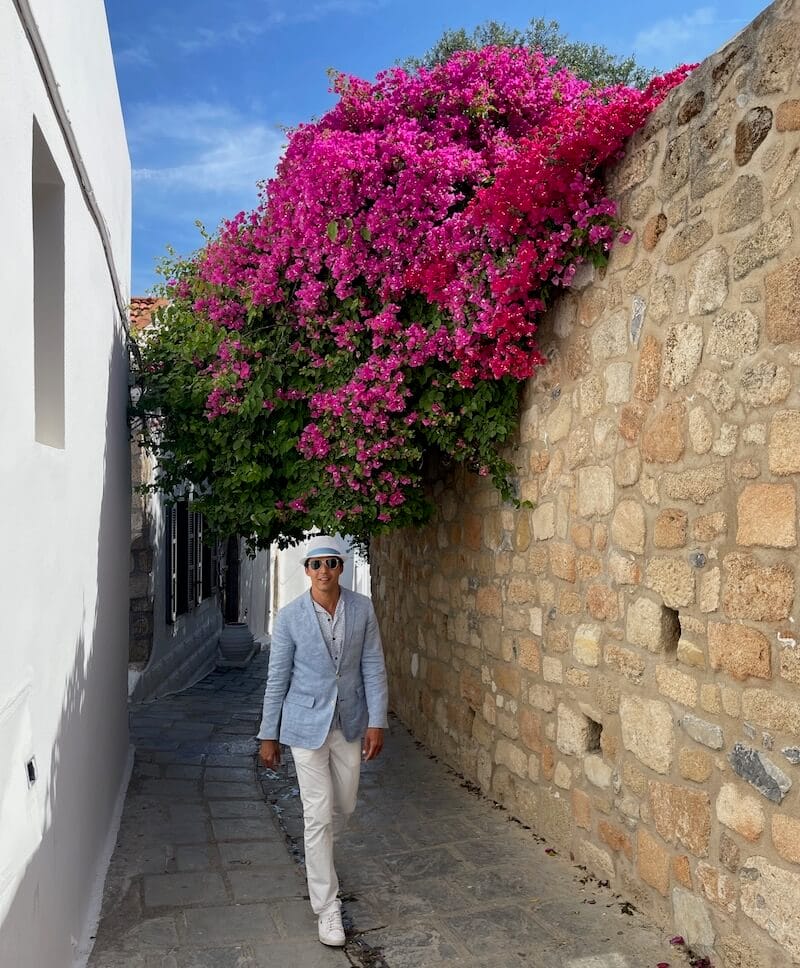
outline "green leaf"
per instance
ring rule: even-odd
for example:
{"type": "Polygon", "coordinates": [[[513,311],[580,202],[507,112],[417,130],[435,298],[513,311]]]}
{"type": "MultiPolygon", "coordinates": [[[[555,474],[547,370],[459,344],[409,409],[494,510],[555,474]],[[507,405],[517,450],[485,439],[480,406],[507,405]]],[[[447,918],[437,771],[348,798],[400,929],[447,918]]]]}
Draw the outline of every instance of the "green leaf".
{"type": "Polygon", "coordinates": [[[328,223],[326,231],[328,237],[331,242],[335,242],[338,236],[339,229],[338,227],[338,223],[336,220],[332,220],[328,223]]]}

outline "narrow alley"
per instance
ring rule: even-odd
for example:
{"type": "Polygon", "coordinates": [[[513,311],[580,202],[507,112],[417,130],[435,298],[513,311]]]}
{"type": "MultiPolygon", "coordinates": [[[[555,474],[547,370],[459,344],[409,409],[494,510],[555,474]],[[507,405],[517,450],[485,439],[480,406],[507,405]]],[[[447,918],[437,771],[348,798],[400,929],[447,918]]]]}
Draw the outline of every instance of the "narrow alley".
{"type": "Polygon", "coordinates": [[[131,726],[136,757],[119,836],[106,883],[101,922],[88,968],[314,968],[337,965],[367,968],[515,968],[652,968],[667,961],[675,968],[686,960],[627,903],[562,857],[419,746],[395,718],[382,758],[364,768],[358,809],[338,854],[348,940],[345,951],[322,947],[316,939],[316,922],[307,904],[302,867],[302,819],[290,759],[275,773],[255,766],[256,732],[266,671],[266,653],[261,653],[246,671],[214,672],[185,693],[133,708],[131,726]]]}

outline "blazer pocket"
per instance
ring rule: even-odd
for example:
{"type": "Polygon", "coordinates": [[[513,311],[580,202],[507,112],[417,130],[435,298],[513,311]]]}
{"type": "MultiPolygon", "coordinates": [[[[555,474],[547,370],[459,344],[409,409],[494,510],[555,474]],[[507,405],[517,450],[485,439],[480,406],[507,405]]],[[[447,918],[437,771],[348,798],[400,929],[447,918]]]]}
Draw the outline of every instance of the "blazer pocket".
{"type": "Polygon", "coordinates": [[[315,702],[315,697],[313,696],[300,693],[294,693],[286,695],[286,702],[309,708],[313,707],[315,702]]]}
{"type": "Polygon", "coordinates": [[[356,695],[360,698],[364,698],[365,696],[365,691],[363,686],[361,685],[357,685],[356,688],[356,695]]]}

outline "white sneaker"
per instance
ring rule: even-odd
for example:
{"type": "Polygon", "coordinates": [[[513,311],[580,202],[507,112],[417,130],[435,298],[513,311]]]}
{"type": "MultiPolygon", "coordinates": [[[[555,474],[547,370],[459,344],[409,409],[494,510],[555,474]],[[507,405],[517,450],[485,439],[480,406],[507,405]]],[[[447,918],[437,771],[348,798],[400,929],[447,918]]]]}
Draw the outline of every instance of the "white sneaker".
{"type": "Polygon", "coordinates": [[[319,916],[318,923],[318,930],[320,942],[328,946],[341,947],[345,946],[345,935],[342,923],[341,914],[338,907],[334,907],[327,912],[319,916]]]}

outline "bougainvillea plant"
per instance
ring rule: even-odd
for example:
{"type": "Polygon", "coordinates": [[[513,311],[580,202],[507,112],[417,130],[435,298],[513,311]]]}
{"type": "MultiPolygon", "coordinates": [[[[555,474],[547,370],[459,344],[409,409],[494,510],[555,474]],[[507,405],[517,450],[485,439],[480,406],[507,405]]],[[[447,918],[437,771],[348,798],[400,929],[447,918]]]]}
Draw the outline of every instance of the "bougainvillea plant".
{"type": "Polygon", "coordinates": [[[599,168],[620,155],[625,141],[691,68],[685,66],[652,81],[644,91],[618,86],[599,91],[533,50],[490,47],[457,54],[443,65],[410,73],[395,67],[370,83],[340,74],[333,79],[338,102],[320,121],[294,129],[275,177],[263,186],[260,207],[227,221],[194,257],[167,263],[169,303],[140,341],[137,376],[141,392],[135,410],[146,419],[146,443],[158,457],[159,487],[169,492],[191,482],[211,528],[219,534],[243,533],[256,545],[298,538],[312,526],[362,537],[426,520],[431,508],[421,485],[424,457],[432,452],[492,479],[505,498],[512,498],[513,468],[502,450],[516,428],[519,385],[544,362],[535,342],[538,322],[583,261],[602,265],[615,238],[625,237],[613,201],[604,194],[599,168]]]}

